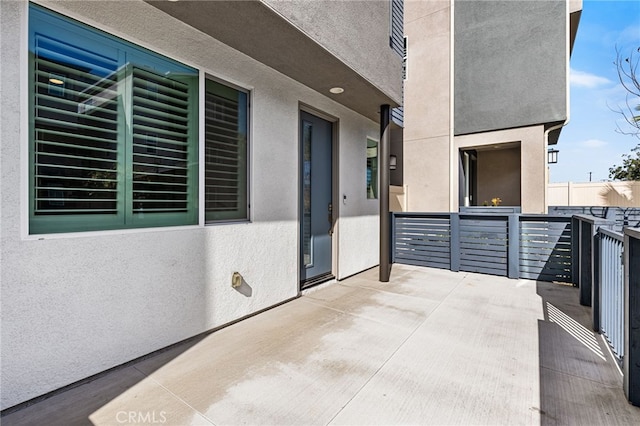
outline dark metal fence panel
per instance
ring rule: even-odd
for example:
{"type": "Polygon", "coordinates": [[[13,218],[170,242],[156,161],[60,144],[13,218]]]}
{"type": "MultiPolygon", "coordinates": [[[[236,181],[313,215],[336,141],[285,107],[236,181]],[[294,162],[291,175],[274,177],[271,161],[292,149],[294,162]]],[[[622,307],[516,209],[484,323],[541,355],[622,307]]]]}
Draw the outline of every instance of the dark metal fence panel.
{"type": "Polygon", "coordinates": [[[615,356],[621,361],[624,353],[624,284],[623,249],[623,235],[600,227],[598,234],[600,243],[599,260],[600,281],[599,285],[600,299],[600,331],[607,339],[615,356]]]}
{"type": "Polygon", "coordinates": [[[640,228],[625,228],[624,233],[624,278],[625,282],[624,319],[624,344],[623,371],[624,376],[623,387],[628,400],[635,406],[640,406],[640,228]]]}
{"type": "Polygon", "coordinates": [[[624,227],[629,227],[636,228],[640,227],[640,208],[626,207],[619,207],[615,209],[611,218],[615,221],[615,227],[616,231],[621,232],[624,227]]]}
{"type": "Polygon", "coordinates": [[[394,220],[393,257],[398,263],[439,268],[450,269],[451,264],[450,259],[451,236],[450,227],[450,214],[420,214],[412,215],[394,214],[394,220]]]}
{"type": "Polygon", "coordinates": [[[600,218],[606,218],[608,214],[610,207],[594,206],[549,206],[548,211],[550,215],[564,215],[568,216],[579,215],[588,215],[600,218]]]}
{"type": "Polygon", "coordinates": [[[613,206],[609,207],[597,206],[549,206],[549,214],[558,215],[587,215],[611,221],[611,223],[607,225],[618,232],[622,232],[623,227],[640,227],[640,208],[636,207],[617,207],[613,206]]]}
{"type": "Polygon", "coordinates": [[[407,264],[494,275],[550,281],[572,282],[572,227],[570,216],[522,215],[511,213],[496,214],[446,213],[392,213],[392,258],[394,262],[407,264]]]}
{"type": "Polygon", "coordinates": [[[460,271],[483,273],[494,275],[508,276],[508,216],[488,216],[460,214],[460,271]]]}
{"type": "Polygon", "coordinates": [[[538,215],[534,216],[520,216],[520,250],[519,254],[521,278],[553,282],[562,282],[571,283],[573,279],[572,274],[572,232],[571,217],[538,215]]]}

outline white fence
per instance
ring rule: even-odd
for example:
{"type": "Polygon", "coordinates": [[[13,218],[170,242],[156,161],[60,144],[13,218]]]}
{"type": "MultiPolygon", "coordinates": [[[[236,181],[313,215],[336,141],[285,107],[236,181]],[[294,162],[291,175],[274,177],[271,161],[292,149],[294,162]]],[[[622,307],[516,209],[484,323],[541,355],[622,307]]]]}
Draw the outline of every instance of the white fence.
{"type": "Polygon", "coordinates": [[[631,207],[640,207],[640,181],[629,181],[627,182],[600,182],[578,183],[567,182],[565,183],[552,183],[548,184],[548,205],[553,206],[608,206],[631,207]]]}

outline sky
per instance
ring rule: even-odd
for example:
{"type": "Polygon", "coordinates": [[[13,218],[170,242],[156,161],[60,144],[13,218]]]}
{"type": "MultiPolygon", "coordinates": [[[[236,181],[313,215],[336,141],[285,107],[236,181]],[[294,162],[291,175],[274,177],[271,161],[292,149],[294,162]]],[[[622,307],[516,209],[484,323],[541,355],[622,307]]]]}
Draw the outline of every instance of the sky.
{"type": "Polygon", "coordinates": [[[627,55],[633,50],[637,58],[640,58],[640,10],[640,0],[583,0],[583,9],[570,62],[570,120],[561,133],[559,141],[555,148],[559,150],[558,163],[549,165],[551,182],[588,182],[591,176],[593,182],[609,180],[609,167],[622,164],[622,155],[630,153],[631,149],[640,143],[640,139],[633,136],[621,134],[615,130],[618,123],[622,129],[630,129],[622,117],[611,109],[625,105],[626,91],[620,84],[614,62],[616,58],[616,47],[627,55]]]}

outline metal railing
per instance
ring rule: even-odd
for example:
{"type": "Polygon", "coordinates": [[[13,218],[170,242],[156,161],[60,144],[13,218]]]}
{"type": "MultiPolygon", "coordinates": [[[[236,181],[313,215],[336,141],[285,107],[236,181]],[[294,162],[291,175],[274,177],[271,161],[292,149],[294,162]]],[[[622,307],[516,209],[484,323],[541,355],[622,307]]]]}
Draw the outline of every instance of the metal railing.
{"type": "Polygon", "coordinates": [[[597,235],[600,245],[600,251],[599,267],[600,273],[599,282],[600,304],[600,331],[605,337],[609,343],[613,353],[620,363],[624,355],[624,297],[623,234],[599,227],[597,235]]]}
{"type": "Polygon", "coordinates": [[[623,227],[622,234],[613,230],[617,222],[586,215],[573,215],[574,238],[573,247],[577,253],[575,269],[578,273],[577,284],[580,288],[580,304],[591,307],[593,330],[604,335],[617,361],[622,367],[624,392],[629,402],[640,407],[640,228],[623,227]]]}

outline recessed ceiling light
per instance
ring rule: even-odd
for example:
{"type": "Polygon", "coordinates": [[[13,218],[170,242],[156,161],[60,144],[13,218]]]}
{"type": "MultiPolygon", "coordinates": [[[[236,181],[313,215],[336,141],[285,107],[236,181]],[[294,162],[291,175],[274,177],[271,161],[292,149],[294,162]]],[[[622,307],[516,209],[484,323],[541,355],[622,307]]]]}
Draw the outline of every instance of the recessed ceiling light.
{"type": "Polygon", "coordinates": [[[329,90],[329,91],[334,94],[340,94],[344,92],[344,89],[341,87],[334,87],[329,90]]]}
{"type": "Polygon", "coordinates": [[[51,78],[50,77],[49,82],[56,85],[62,85],[65,83],[61,80],[56,78],[51,78]]]}

